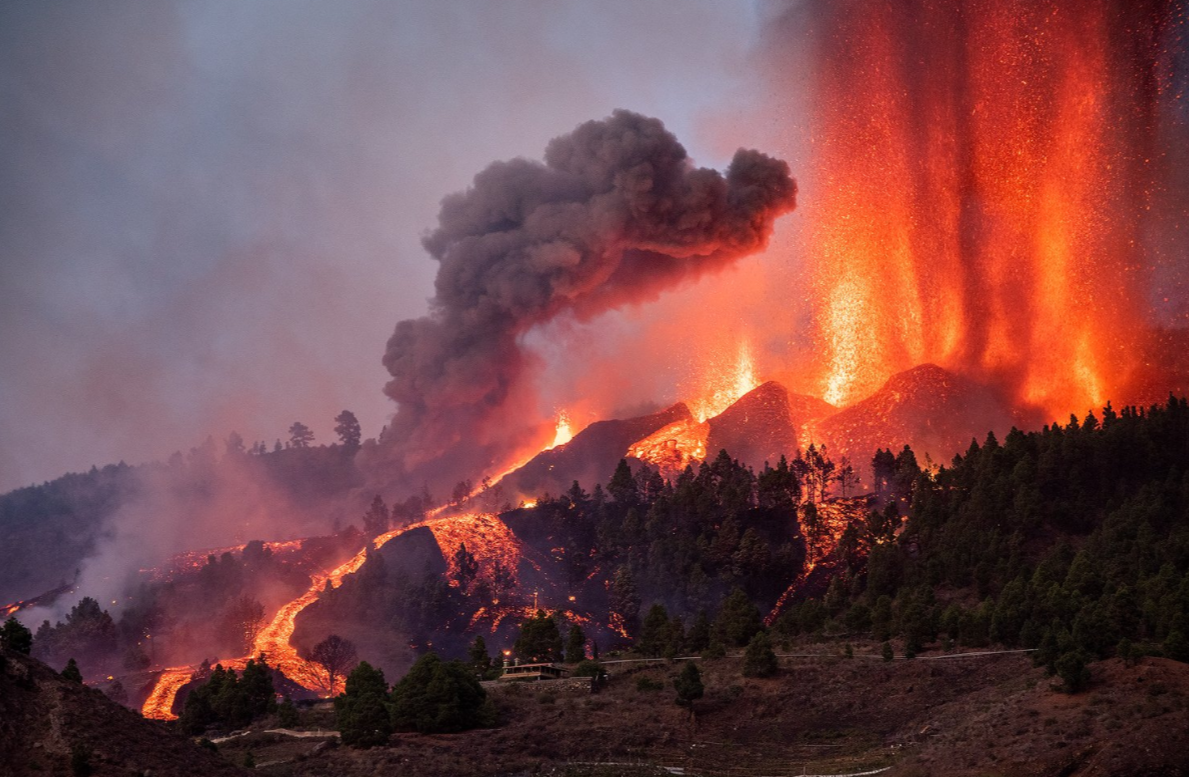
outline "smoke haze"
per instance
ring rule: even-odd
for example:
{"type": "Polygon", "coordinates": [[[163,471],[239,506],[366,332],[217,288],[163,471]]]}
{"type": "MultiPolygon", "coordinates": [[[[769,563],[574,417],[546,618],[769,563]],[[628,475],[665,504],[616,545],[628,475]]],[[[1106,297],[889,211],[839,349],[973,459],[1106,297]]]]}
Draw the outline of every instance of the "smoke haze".
{"type": "Polygon", "coordinates": [[[237,429],[248,441],[284,439],[294,419],[313,427],[319,443],[333,440],[331,418],[345,407],[358,414],[366,437],[376,436],[392,411],[380,358],[395,320],[424,315],[435,269],[419,242],[446,193],[460,189],[492,159],[538,155],[550,138],[623,105],[663,118],[703,161],[722,166],[730,157],[699,130],[708,111],[744,88],[743,62],[758,25],[751,2],[700,4],[609,2],[599,4],[386,2],[154,2],[113,2],[4,3],[0,16],[0,193],[0,491],[113,461],[157,459],[237,429]]]}

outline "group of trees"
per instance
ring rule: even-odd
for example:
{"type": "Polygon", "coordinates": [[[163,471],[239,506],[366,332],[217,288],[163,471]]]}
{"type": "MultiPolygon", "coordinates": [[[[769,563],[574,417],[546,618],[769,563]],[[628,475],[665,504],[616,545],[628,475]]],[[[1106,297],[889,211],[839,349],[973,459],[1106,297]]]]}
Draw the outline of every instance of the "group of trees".
{"type": "MultiPolygon", "coordinates": [[[[1166,405],[1116,411],[1107,405],[1100,420],[1094,413],[1027,434],[1013,429],[1001,444],[993,433],[935,473],[918,474],[911,484],[911,516],[895,540],[873,544],[868,556],[847,560],[825,596],[789,608],[775,626],[785,636],[824,630],[871,634],[878,641],[900,636],[910,656],[930,643],[1037,648],[1036,660],[1061,676],[1071,690],[1086,683],[1086,665],[1096,659],[1154,654],[1189,662],[1189,405],[1172,398],[1166,405]]],[[[875,459],[877,485],[896,482],[895,460],[882,451],[875,459]]]]}
{"type": "Polygon", "coordinates": [[[338,726],[343,743],[359,747],[368,747],[385,743],[394,731],[416,731],[424,733],[444,733],[461,731],[491,722],[493,715],[473,667],[458,661],[443,661],[432,651],[420,657],[403,679],[389,690],[381,671],[362,661],[348,676],[344,693],[335,699],[338,726]]]}
{"type": "MultiPolygon", "coordinates": [[[[340,446],[351,455],[361,447],[362,436],[361,426],[355,414],[348,410],[344,410],[334,418],[335,425],[334,430],[340,446]]],[[[288,429],[288,439],[283,445],[278,438],[271,451],[278,452],[286,448],[305,449],[310,448],[315,440],[315,434],[308,426],[300,421],[295,421],[288,429]]],[[[228,455],[243,454],[245,450],[242,436],[233,431],[225,442],[225,450],[228,455]]],[[[264,441],[259,441],[246,450],[252,455],[264,455],[270,450],[264,441]]]]}
{"type": "Polygon", "coordinates": [[[245,726],[277,709],[271,668],[261,658],[248,660],[240,676],[233,670],[217,665],[212,669],[206,661],[193,678],[198,683],[186,696],[183,711],[177,724],[186,733],[193,735],[200,734],[212,727],[228,730],[245,726]]]}
{"type": "Polygon", "coordinates": [[[701,610],[687,627],[682,616],[671,617],[663,604],[653,604],[645,618],[633,647],[636,652],[646,657],[674,657],[680,655],[701,654],[707,651],[741,647],[748,644],[752,637],[764,629],[760,611],[741,588],[736,588],[721,603],[714,618],[710,617],[707,610],[701,610]]]}
{"type": "Polygon", "coordinates": [[[596,567],[609,573],[612,584],[607,604],[620,626],[631,635],[639,630],[640,601],[661,601],[672,610],[691,614],[711,606],[733,587],[743,586],[752,598],[771,604],[800,571],[805,557],[805,541],[793,513],[806,489],[794,466],[784,460],[758,474],[723,453],[696,469],[688,468],[672,483],[666,481],[654,470],[644,467],[635,473],[622,461],[605,488],[597,485],[590,495],[577,485],[559,497],[541,497],[533,514],[538,522],[554,526],[564,552],[563,573],[569,585],[579,586],[596,567]]]}
{"type": "Polygon", "coordinates": [[[80,656],[90,665],[102,665],[115,655],[118,649],[117,628],[109,613],[103,611],[95,598],[83,597],[66,616],[64,621],[52,626],[47,619],[36,631],[33,655],[51,665],[61,666],[69,659],[80,656]]]}

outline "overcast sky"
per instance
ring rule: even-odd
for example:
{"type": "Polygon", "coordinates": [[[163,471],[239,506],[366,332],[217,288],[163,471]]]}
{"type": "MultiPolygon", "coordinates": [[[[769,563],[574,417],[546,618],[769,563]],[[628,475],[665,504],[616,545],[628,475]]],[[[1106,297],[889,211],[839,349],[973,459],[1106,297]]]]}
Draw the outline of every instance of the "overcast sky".
{"type": "Polygon", "coordinates": [[[621,107],[660,117],[703,166],[723,167],[736,147],[753,139],[722,132],[759,96],[751,57],[764,13],[753,0],[578,2],[241,2],[49,2],[34,0],[0,5],[0,378],[0,491],[113,461],[141,462],[238,430],[248,440],[284,438],[289,423],[301,419],[329,442],[334,414],[349,407],[373,437],[391,414],[380,358],[396,320],[423,314],[436,267],[419,244],[444,195],[463,188],[489,162],[521,155],[539,158],[548,139],[621,107]]]}

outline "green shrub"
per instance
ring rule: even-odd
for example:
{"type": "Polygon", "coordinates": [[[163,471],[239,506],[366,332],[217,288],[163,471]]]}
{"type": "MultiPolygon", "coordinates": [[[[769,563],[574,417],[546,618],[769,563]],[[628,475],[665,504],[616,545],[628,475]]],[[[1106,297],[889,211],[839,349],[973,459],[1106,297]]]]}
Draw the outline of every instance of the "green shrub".
{"type": "Polygon", "coordinates": [[[760,631],[751,639],[745,653],[742,672],[745,677],[769,677],[775,674],[778,669],[777,659],[766,634],[760,631]]]}
{"type": "Polygon", "coordinates": [[[663,690],[665,684],[648,677],[641,677],[637,679],[636,686],[637,691],[642,692],[651,692],[663,690]]]}
{"type": "Polygon", "coordinates": [[[483,725],[487,720],[485,713],[486,692],[475,677],[472,667],[457,661],[444,662],[432,652],[420,658],[392,691],[392,722],[397,729],[414,730],[423,733],[444,733],[461,731],[483,725]]]}

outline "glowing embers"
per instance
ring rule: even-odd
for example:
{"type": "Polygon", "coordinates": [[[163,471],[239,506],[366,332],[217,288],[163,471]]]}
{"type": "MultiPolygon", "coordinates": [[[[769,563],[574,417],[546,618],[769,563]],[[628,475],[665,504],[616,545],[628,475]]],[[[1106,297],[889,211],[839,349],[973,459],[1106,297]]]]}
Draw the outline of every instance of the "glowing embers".
{"type": "Polygon", "coordinates": [[[649,436],[635,443],[629,448],[628,455],[657,467],[663,476],[669,479],[675,478],[689,465],[695,466],[705,459],[709,427],[708,422],[686,421],[679,421],[668,425],[649,436]]]}

